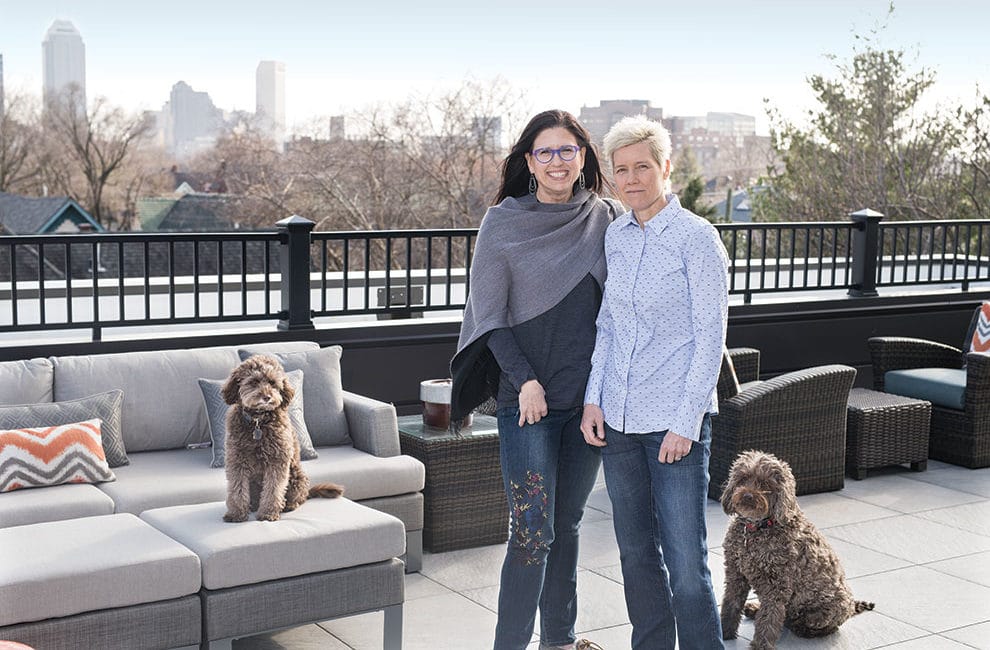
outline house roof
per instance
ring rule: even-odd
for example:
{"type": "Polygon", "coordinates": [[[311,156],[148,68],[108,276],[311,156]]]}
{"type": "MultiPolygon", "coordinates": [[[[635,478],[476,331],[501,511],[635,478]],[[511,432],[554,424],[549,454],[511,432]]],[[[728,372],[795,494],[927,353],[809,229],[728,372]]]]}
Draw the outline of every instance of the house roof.
{"type": "Polygon", "coordinates": [[[68,197],[30,197],[0,192],[0,226],[3,230],[12,234],[40,234],[54,232],[64,221],[69,220],[78,225],[88,223],[96,232],[105,230],[80,205],[68,197]]]}
{"type": "Polygon", "coordinates": [[[199,232],[226,231],[241,229],[272,228],[280,217],[271,205],[259,198],[232,195],[195,193],[185,195],[176,200],[169,210],[163,215],[158,223],[157,229],[161,231],[199,232]]]}

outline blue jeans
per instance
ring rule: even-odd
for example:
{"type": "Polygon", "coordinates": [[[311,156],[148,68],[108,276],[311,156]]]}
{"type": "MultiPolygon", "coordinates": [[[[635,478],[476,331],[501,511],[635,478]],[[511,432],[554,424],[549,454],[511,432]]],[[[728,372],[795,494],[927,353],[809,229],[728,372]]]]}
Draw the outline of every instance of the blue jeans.
{"type": "Polygon", "coordinates": [[[710,416],[706,415],[702,423],[700,441],[693,443],[689,453],[674,464],[659,463],[658,454],[665,432],[628,435],[606,426],[606,446],[602,449],[607,489],[613,509],[613,523],[619,548],[626,603],[633,629],[631,646],[635,650],[673,649],[678,639],[680,650],[704,650],[723,649],[721,626],[707,562],[705,510],[711,435],[710,416]]]}
{"type": "Polygon", "coordinates": [[[524,650],[531,640],[537,608],[540,612],[542,642],[547,645],[564,645],[574,642],[574,624],[577,612],[576,583],[578,552],[578,533],[586,502],[595,482],[601,459],[599,450],[586,444],[579,428],[582,409],[552,410],[538,423],[518,427],[519,411],[518,407],[502,407],[497,410],[502,473],[510,511],[510,535],[501,574],[496,633],[494,646],[496,650],[524,650]]]}

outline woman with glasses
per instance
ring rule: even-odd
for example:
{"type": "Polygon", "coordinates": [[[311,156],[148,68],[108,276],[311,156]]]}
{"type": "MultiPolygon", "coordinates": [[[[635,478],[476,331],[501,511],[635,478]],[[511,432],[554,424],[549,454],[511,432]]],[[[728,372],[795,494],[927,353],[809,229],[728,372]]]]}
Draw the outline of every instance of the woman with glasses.
{"type": "Polygon", "coordinates": [[[611,223],[605,238],[608,278],[597,323],[598,331],[581,428],[588,443],[602,448],[606,483],[612,507],[634,650],[673,650],[676,642],[681,650],[713,650],[723,648],[720,622],[707,563],[707,538],[705,515],[711,433],[710,415],[717,412],[716,387],[727,327],[727,255],[717,231],[710,223],[681,207],[677,195],[668,192],[671,149],[670,137],[664,126],[641,116],[621,120],[605,135],[603,148],[619,195],[631,210],[611,223]]]}
{"type": "Polygon", "coordinates": [[[578,531],[586,502],[595,482],[600,463],[600,450],[585,443],[579,427],[605,273],[603,246],[604,231],[620,207],[597,196],[604,184],[599,162],[586,130],[567,112],[553,109],[534,116],[502,164],[502,182],[495,205],[488,209],[480,228],[471,267],[470,287],[457,349],[450,366],[453,379],[451,417],[457,421],[490,396],[496,397],[502,473],[510,512],[510,535],[501,577],[494,649],[523,650],[533,635],[536,611],[541,611],[541,648],[595,648],[587,640],[574,641],[578,531]]]}

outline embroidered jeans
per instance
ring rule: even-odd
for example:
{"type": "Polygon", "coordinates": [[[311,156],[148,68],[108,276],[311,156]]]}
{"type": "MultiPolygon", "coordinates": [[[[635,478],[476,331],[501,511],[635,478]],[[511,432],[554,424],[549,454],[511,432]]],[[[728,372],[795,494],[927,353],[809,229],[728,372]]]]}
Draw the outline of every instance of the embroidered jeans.
{"type": "Polygon", "coordinates": [[[619,548],[626,604],[633,628],[632,645],[633,650],[673,650],[677,641],[680,650],[719,650],[723,649],[720,621],[707,562],[707,552],[705,511],[711,436],[710,416],[706,415],[702,423],[700,441],[693,443],[689,453],[674,464],[659,463],[658,454],[665,433],[625,434],[607,426],[603,459],[607,488],[613,509],[613,523],[619,548]]]}
{"type": "Polygon", "coordinates": [[[552,410],[539,423],[518,427],[519,411],[517,407],[498,408],[501,464],[510,513],[510,536],[501,575],[495,645],[495,650],[523,650],[531,641],[538,607],[541,615],[541,638],[545,645],[564,645],[574,642],[574,624],[577,612],[576,585],[578,550],[578,533],[586,502],[595,482],[600,464],[599,450],[586,444],[579,430],[582,409],[552,410]]]}

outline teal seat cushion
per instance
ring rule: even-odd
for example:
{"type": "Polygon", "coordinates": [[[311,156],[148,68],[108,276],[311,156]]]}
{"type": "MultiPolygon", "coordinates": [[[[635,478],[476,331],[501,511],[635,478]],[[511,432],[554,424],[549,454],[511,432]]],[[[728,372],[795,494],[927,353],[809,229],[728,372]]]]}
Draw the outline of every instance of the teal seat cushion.
{"type": "Polygon", "coordinates": [[[943,407],[964,410],[964,395],[966,384],[966,371],[962,369],[940,368],[922,368],[888,371],[884,376],[884,392],[926,400],[943,407]]]}

